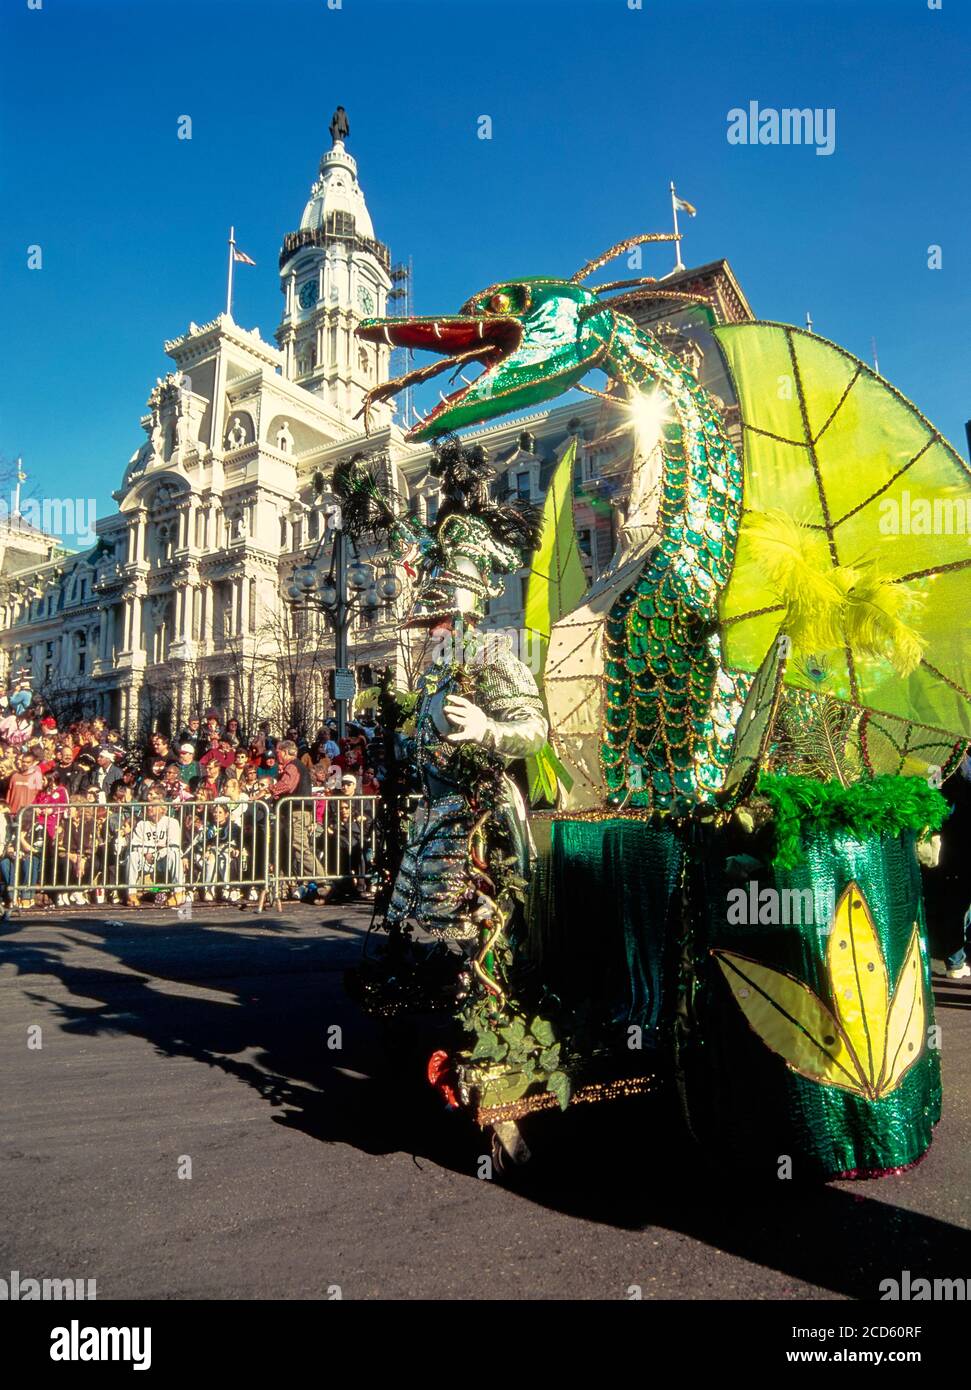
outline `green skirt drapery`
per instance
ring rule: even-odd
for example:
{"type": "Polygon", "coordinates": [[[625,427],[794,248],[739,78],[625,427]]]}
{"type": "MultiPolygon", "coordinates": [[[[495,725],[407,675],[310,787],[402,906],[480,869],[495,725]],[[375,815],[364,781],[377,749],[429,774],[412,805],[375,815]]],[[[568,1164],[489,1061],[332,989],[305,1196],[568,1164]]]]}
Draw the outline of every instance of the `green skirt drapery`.
{"type": "Polygon", "coordinates": [[[907,1167],[925,1154],[941,1111],[940,1059],[936,1044],[920,877],[912,832],[860,840],[847,836],[805,836],[805,861],[792,870],[760,868],[757,872],[758,893],[770,888],[776,896],[760,914],[771,920],[774,902],[796,906],[796,894],[810,889],[815,906],[810,921],[751,921],[752,911],[729,911],[729,893],[742,887],[754,907],[747,883],[740,885],[725,836],[710,832],[699,835],[690,853],[686,887],[689,976],[683,981],[687,1006],[677,1031],[677,1064],[688,1123],[703,1145],[765,1176],[826,1178],[877,1175],[907,1167]],[[873,1099],[799,1073],[750,1026],[713,951],[729,952],[780,972],[809,987],[821,1002],[833,1010],[833,982],[826,963],[832,907],[850,883],[857,883],[873,922],[892,990],[899,981],[916,924],[925,1026],[915,1060],[890,1092],[873,1099]]]}
{"type": "Polygon", "coordinates": [[[540,853],[529,901],[530,951],[541,977],[577,1020],[585,1044],[593,1036],[600,1051],[616,1049],[618,1075],[636,1064],[678,1080],[689,1128],[715,1159],[770,1175],[819,1178],[886,1173],[914,1163],[927,1150],[941,1105],[939,1054],[936,1050],[920,881],[912,833],[856,839],[849,835],[805,836],[805,862],[786,872],[755,861],[739,866],[739,833],[669,820],[606,817],[595,819],[538,819],[533,826],[540,853]],[[832,1004],[825,952],[830,928],[828,908],[855,881],[868,906],[891,987],[899,980],[916,923],[926,1031],[918,1057],[891,1091],[872,1099],[800,1074],[751,1027],[713,951],[729,953],[785,975],[812,991],[823,1004],[832,1004]],[[808,921],[729,921],[729,893],[753,880],[781,897],[788,891],[812,889],[815,908],[808,921]],[[641,1054],[631,1057],[630,1025],[639,1027],[641,1054]]]}
{"type": "Polygon", "coordinates": [[[539,854],[529,902],[530,952],[544,981],[569,1010],[581,1011],[591,1025],[614,1035],[621,1045],[630,1049],[630,1027],[639,1028],[636,1044],[650,1052],[658,1048],[665,1011],[665,993],[674,987],[671,951],[678,934],[683,849],[676,823],[618,818],[592,820],[535,818],[532,824],[539,854]]]}

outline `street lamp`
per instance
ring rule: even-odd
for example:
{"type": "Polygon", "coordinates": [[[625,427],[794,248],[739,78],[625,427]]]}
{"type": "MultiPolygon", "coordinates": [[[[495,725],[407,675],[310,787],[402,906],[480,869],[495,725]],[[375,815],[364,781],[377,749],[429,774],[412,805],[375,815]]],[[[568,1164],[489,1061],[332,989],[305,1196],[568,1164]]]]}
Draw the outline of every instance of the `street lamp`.
{"type": "Polygon", "coordinates": [[[399,595],[401,590],[401,584],[397,577],[389,571],[380,577],[377,582],[377,594],[381,601],[388,603],[393,603],[399,595]]]}
{"type": "MultiPolygon", "coordinates": [[[[354,539],[343,527],[339,498],[324,491],[323,475],[315,474],[314,484],[317,495],[314,505],[324,520],[316,547],[309,559],[296,566],[285,589],[293,611],[321,611],[335,633],[335,667],[332,692],[336,710],[338,740],[346,735],[348,701],[353,692],[353,677],[348,665],[348,637],[354,614],[360,610],[372,618],[383,604],[391,606],[401,593],[401,583],[389,568],[377,576],[373,565],[361,560],[354,539]],[[328,535],[331,539],[329,557],[324,553],[328,535]]],[[[297,504],[301,515],[310,509],[297,504]]]]}
{"type": "Polygon", "coordinates": [[[364,591],[370,586],[372,578],[372,571],[370,566],[363,563],[358,558],[348,569],[347,578],[349,587],[358,594],[364,591]]]}

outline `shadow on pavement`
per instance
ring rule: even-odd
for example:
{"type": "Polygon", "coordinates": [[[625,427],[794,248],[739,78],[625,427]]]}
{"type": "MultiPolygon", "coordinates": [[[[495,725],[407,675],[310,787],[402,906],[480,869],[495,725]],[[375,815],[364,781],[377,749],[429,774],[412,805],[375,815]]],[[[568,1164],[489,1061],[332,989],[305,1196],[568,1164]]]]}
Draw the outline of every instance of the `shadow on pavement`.
{"type": "MultiPolygon", "coordinates": [[[[387,1048],[380,1026],[363,1017],[343,993],[342,971],[357,960],[368,918],[360,909],[348,909],[321,929],[320,913],[309,909],[284,921],[236,916],[193,922],[75,918],[12,923],[0,937],[0,964],[13,964],[19,976],[54,977],[73,999],[52,998],[39,983],[27,996],[51,1010],[66,1033],[83,1037],[133,1035],[147,1040],[162,1057],[188,1057],[248,1085],[276,1112],[271,1119],[327,1144],[344,1143],[369,1154],[407,1153],[475,1179],[479,1157],[488,1151],[487,1139],[464,1117],[446,1114],[422,1076],[428,1046],[387,1048]]],[[[971,1232],[890,1203],[897,1197],[918,1199],[922,1182],[943,1181],[964,1185],[964,1176],[927,1164],[907,1176],[853,1187],[801,1187],[780,1181],[756,1183],[709,1163],[684,1135],[669,1097],[533,1117],[526,1132],[537,1161],[515,1175],[515,1197],[576,1218],[635,1232],[655,1225],[837,1294],[874,1299],[881,1279],[898,1276],[902,1268],[957,1277],[971,1266],[971,1232]]],[[[944,1007],[968,1008],[971,995],[955,988],[939,999],[944,1007]]]]}

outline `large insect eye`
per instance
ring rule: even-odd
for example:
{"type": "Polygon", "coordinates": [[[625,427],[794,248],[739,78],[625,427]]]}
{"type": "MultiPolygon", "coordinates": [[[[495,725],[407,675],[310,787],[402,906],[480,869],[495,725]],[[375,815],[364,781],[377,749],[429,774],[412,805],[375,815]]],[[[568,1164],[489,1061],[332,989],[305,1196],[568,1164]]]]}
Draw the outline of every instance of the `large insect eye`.
{"type": "Polygon", "coordinates": [[[499,314],[522,313],[529,309],[531,296],[528,287],[520,285],[515,285],[509,288],[496,291],[482,304],[482,310],[487,313],[499,314]]]}
{"type": "Polygon", "coordinates": [[[512,295],[505,291],[500,291],[490,297],[485,306],[488,312],[500,314],[507,313],[513,308],[514,301],[512,295]]]}

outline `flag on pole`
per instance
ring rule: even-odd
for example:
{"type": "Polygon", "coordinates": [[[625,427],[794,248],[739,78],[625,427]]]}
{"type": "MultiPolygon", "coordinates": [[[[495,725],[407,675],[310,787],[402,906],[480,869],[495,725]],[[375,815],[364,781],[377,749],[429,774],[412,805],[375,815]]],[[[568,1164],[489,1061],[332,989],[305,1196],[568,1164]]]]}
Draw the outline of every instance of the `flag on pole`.
{"type": "Polygon", "coordinates": [[[231,317],[232,309],[233,267],[236,262],[255,266],[255,261],[237,247],[235,240],[235,229],[231,226],[228,241],[229,255],[228,262],[227,285],[226,314],[231,317]]]}
{"type": "Polygon", "coordinates": [[[681,239],[678,224],[678,214],[679,210],[686,212],[691,217],[696,217],[696,208],[689,202],[676,194],[675,184],[671,180],[670,189],[676,257],[675,270],[680,271],[685,269],[681,254],[681,239]]]}

